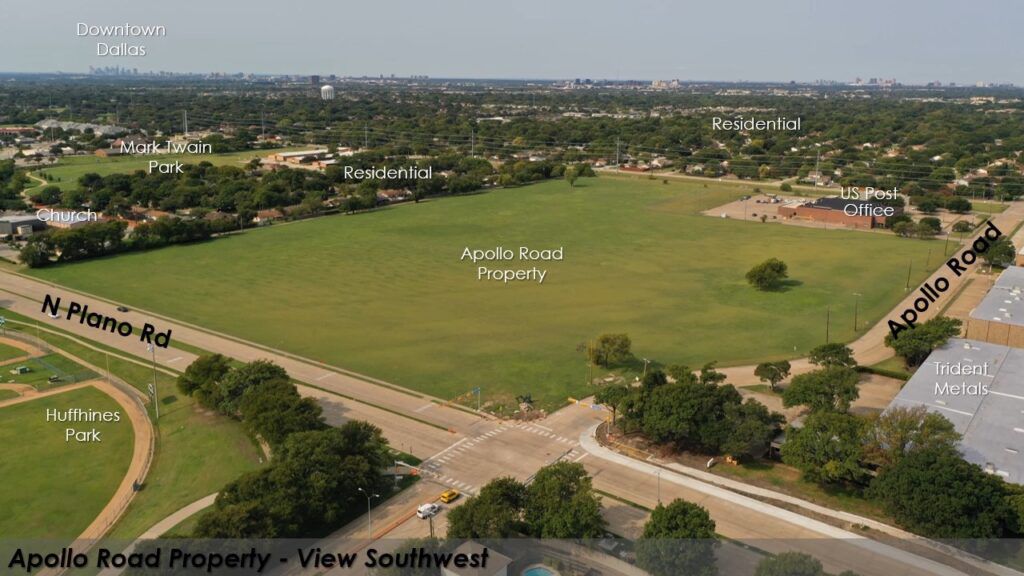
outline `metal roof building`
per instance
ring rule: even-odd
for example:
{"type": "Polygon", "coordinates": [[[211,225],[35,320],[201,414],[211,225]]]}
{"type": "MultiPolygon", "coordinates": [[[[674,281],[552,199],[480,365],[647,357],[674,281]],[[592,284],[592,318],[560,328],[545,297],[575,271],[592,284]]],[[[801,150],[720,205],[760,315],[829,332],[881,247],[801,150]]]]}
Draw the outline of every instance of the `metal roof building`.
{"type": "Polygon", "coordinates": [[[955,338],[934,351],[887,408],[922,406],[949,419],[963,436],[960,447],[965,459],[1010,482],[1024,484],[1024,350],[978,341],[955,338]]]}
{"type": "Polygon", "coordinates": [[[1024,347],[1024,267],[1010,266],[1002,273],[988,293],[971,313],[966,332],[966,337],[993,343],[1017,347],[1024,347]]]}

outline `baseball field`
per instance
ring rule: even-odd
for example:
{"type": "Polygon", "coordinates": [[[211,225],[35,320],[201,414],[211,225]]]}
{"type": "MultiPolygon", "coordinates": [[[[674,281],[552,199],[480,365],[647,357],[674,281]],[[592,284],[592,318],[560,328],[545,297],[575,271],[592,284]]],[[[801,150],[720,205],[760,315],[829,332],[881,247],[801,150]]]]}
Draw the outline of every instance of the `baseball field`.
{"type": "Polygon", "coordinates": [[[334,216],[266,228],[205,243],[31,271],[42,278],[443,397],[456,397],[480,385],[485,399],[507,400],[524,392],[549,405],[587,390],[587,363],[581,345],[604,332],[625,332],[632,338],[634,354],[660,362],[697,365],[716,360],[726,366],[801,355],[825,340],[827,313],[831,340],[852,340],[855,301],[861,326],[878,320],[904,295],[909,273],[912,286],[938,265],[942,244],[864,232],[818,229],[708,217],[698,212],[750,193],[750,187],[603,177],[582,179],[572,189],[564,180],[401,206],[353,216],[334,216]],[[787,262],[791,279],[780,291],[760,292],[746,284],[745,271],[771,256],[787,262]],[[517,259],[520,249],[562,251],[562,260],[468,261],[465,250],[495,251],[498,246],[512,250],[517,259]],[[492,271],[521,270],[521,280],[480,279],[480,266],[492,271]]]}
{"type": "Polygon", "coordinates": [[[0,511],[0,534],[15,534],[24,539],[71,539],[82,533],[112,497],[128,468],[132,455],[133,431],[125,414],[117,423],[84,423],[46,422],[45,415],[48,409],[63,411],[74,408],[104,411],[120,411],[120,407],[113,399],[91,386],[0,408],[0,446],[4,446],[0,466],[0,511]],[[101,442],[65,442],[65,428],[100,430],[101,442]]]}

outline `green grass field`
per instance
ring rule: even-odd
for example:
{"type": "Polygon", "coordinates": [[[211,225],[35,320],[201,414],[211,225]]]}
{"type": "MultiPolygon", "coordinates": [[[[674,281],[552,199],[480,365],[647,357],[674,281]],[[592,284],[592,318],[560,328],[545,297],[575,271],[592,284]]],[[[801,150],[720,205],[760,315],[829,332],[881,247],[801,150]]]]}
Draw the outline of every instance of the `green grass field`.
{"type": "MultiPolygon", "coordinates": [[[[587,366],[580,344],[606,331],[630,334],[635,354],[662,362],[698,366],[709,361],[738,364],[800,355],[825,340],[826,310],[831,308],[831,340],[851,340],[855,293],[859,293],[860,323],[876,321],[903,297],[909,265],[914,284],[940,264],[938,243],[854,231],[817,229],[706,217],[698,213],[750,191],[742,187],[602,177],[582,180],[573,190],[562,180],[466,197],[444,199],[353,216],[336,216],[280,225],[206,243],[31,271],[39,277],[444,397],[454,397],[481,385],[485,400],[508,401],[514,394],[527,393],[546,404],[561,403],[566,395],[587,392],[587,366]],[[459,260],[464,248],[564,248],[565,261],[535,263],[549,272],[543,284],[477,281],[475,264],[459,260]],[[777,292],[757,292],[743,279],[747,269],[769,257],[779,257],[788,263],[792,283],[777,292]]],[[[489,262],[492,268],[531,268],[535,262],[489,262]]]]}
{"type": "Polygon", "coordinates": [[[94,378],[96,374],[61,355],[54,353],[35,358],[31,358],[22,362],[4,366],[0,370],[0,382],[9,383],[28,384],[41,391],[49,388],[94,378]],[[15,374],[10,371],[22,366],[28,368],[28,372],[21,374],[15,374]],[[58,376],[60,380],[53,382],[48,381],[51,376],[58,376]]]}
{"type": "MultiPolygon", "coordinates": [[[[260,450],[238,421],[211,413],[198,407],[192,399],[179,393],[175,385],[175,378],[159,372],[158,385],[161,401],[161,417],[158,424],[157,450],[143,489],[136,496],[109,536],[113,538],[133,539],[160,520],[191,502],[218,491],[245,472],[258,468],[261,464],[260,450]]],[[[111,356],[108,362],[113,374],[144,392],[152,378],[151,368],[111,356]]],[[[59,335],[40,332],[42,339],[96,366],[106,366],[107,359],[104,352],[91,349],[59,335]]],[[[36,334],[31,328],[9,322],[7,328],[36,334]]],[[[10,320],[28,320],[13,311],[5,310],[4,315],[10,320]]]]}
{"type": "Polygon", "coordinates": [[[1,343],[0,344],[0,362],[10,360],[14,358],[23,357],[29,354],[25,351],[16,347],[1,343]]]}
{"type": "Polygon", "coordinates": [[[50,408],[61,410],[76,408],[103,410],[119,410],[118,403],[90,386],[0,409],[0,446],[4,446],[0,469],[0,534],[26,539],[67,539],[76,537],[89,525],[110,499],[128,468],[132,452],[133,432],[125,414],[118,423],[69,424],[45,421],[45,411],[50,408]],[[64,432],[67,427],[101,430],[102,441],[98,443],[65,443],[64,432]]]}
{"type": "Polygon", "coordinates": [[[187,164],[197,164],[204,161],[217,165],[243,165],[254,158],[261,158],[287,149],[277,149],[273,150],[253,150],[223,154],[165,154],[149,156],[124,156],[107,158],[95,156],[74,156],[62,159],[54,166],[37,171],[37,173],[47,174],[54,179],[47,184],[57,185],[62,189],[74,189],[78,187],[78,179],[86,173],[96,173],[102,176],[118,173],[129,173],[139,170],[146,170],[150,160],[157,160],[161,162],[181,161],[187,164]]]}
{"type": "Polygon", "coordinates": [[[16,398],[20,395],[18,393],[11,390],[5,389],[0,389],[0,401],[3,401],[16,398]]]}

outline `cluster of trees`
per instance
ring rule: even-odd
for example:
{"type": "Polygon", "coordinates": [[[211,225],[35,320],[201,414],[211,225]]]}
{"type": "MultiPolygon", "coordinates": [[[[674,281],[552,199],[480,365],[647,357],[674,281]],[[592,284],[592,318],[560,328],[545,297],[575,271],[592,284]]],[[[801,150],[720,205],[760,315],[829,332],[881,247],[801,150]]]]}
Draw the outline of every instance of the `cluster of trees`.
{"type": "Polygon", "coordinates": [[[901,525],[924,536],[948,538],[997,538],[1020,534],[1019,519],[1013,503],[1016,492],[997,477],[985,473],[980,467],[965,461],[956,448],[960,436],[948,419],[921,406],[891,408],[878,417],[866,418],[849,413],[850,403],[857,398],[857,375],[849,348],[835,344],[818,347],[809,359],[822,368],[795,377],[782,394],[785,407],[802,405],[810,409],[801,425],[790,425],[782,451],[783,461],[801,471],[806,480],[826,485],[840,485],[856,490],[875,500],[901,525]]]}
{"type": "Polygon", "coordinates": [[[20,260],[32,268],[44,267],[57,262],[70,262],[131,251],[150,249],[175,244],[208,240],[223,224],[218,225],[204,220],[192,219],[162,218],[155,221],[140,224],[130,235],[126,235],[127,222],[116,220],[92,223],[73,228],[61,229],[49,229],[45,232],[31,236],[20,250],[20,260]]]}
{"type": "Polygon", "coordinates": [[[924,362],[934,349],[943,345],[951,338],[959,335],[962,323],[959,319],[942,316],[938,316],[923,323],[899,332],[897,337],[893,337],[893,333],[887,334],[884,341],[885,345],[893,349],[897,355],[902,357],[906,365],[911,368],[919,366],[924,362]]]}
{"type": "Polygon", "coordinates": [[[79,178],[77,188],[61,191],[55,187],[47,187],[37,192],[32,198],[36,203],[76,209],[87,207],[111,216],[128,216],[135,205],[171,212],[197,208],[228,213],[248,213],[250,219],[255,211],[299,204],[308,197],[326,198],[331,184],[324,175],[315,171],[283,169],[264,173],[257,170],[256,164],[245,166],[215,166],[209,162],[204,162],[184,165],[181,174],[150,173],[140,170],[130,174],[118,173],[102,176],[96,173],[87,173],[79,178]]]}
{"type": "Polygon", "coordinates": [[[177,380],[178,387],[184,394],[194,397],[199,404],[241,421],[251,433],[263,439],[273,448],[281,445],[288,436],[297,432],[325,429],[320,407],[311,398],[301,398],[285,370],[271,362],[263,360],[254,361],[236,368],[222,355],[214,354],[198,357],[177,380]]]}
{"type": "Polygon", "coordinates": [[[598,391],[595,400],[613,410],[613,420],[627,432],[638,431],[655,442],[671,444],[681,449],[691,449],[713,454],[726,454],[738,460],[750,460],[764,455],[772,438],[777,434],[783,421],[782,415],[771,412],[761,403],[752,399],[745,400],[732,385],[723,384],[725,376],[709,364],[696,373],[684,366],[670,366],[667,374],[660,370],[650,371],[643,379],[640,387],[606,386],[598,391]]]}
{"type": "Polygon", "coordinates": [[[592,481],[580,463],[559,462],[540,469],[528,486],[510,477],[497,478],[481,488],[479,494],[449,512],[447,537],[463,539],[529,536],[540,538],[598,538],[604,535],[605,522],[600,513],[600,500],[592,486],[592,481]]]}
{"type": "Polygon", "coordinates": [[[373,493],[389,494],[390,484],[382,475],[382,470],[390,463],[387,444],[379,429],[365,422],[349,421],[339,428],[327,428],[290,434],[275,451],[273,459],[267,467],[244,475],[224,488],[218,495],[214,507],[200,517],[193,533],[196,538],[304,538],[325,536],[365,510],[365,500],[360,489],[373,493]]]}
{"type": "Polygon", "coordinates": [[[203,406],[240,420],[251,433],[267,442],[274,452],[269,467],[245,475],[230,484],[219,494],[214,507],[199,519],[193,535],[202,538],[286,538],[323,536],[359,514],[363,497],[358,489],[385,494],[390,485],[381,473],[390,463],[388,446],[379,429],[365,422],[350,421],[338,429],[324,424],[319,406],[309,398],[301,398],[284,369],[268,361],[259,360],[235,367],[222,355],[206,355],[195,360],[178,379],[178,387],[184,393],[193,397],[203,406]]]}
{"type": "Polygon", "coordinates": [[[788,267],[784,262],[776,258],[770,258],[750,269],[746,274],[746,278],[749,284],[760,290],[771,290],[778,289],[782,283],[788,276],[788,267]]]}
{"type": "MultiPolygon", "coordinates": [[[[989,173],[965,186],[971,194],[1012,196],[1024,193],[1024,180],[1015,161],[1024,144],[1020,128],[992,110],[1022,107],[1011,98],[990,105],[962,106],[957,100],[977,93],[971,88],[944,89],[940,94],[906,87],[882,94],[852,93],[837,87],[815,88],[822,98],[782,98],[753,85],[745,95],[722,95],[703,88],[653,93],[628,90],[561,91],[513,82],[465,84],[457,91],[421,84],[414,87],[344,84],[345,97],[327,102],[309,96],[308,88],[287,84],[245,82],[241,80],[134,80],[132,91],[121,85],[91,79],[69,86],[60,81],[28,81],[13,88],[0,110],[9,122],[31,123],[63,113],[67,119],[114,123],[113,109],[120,110],[120,123],[133,130],[180,132],[180,109],[187,108],[196,125],[233,128],[234,132],[227,140],[249,143],[263,127],[299,143],[379,147],[386,144],[400,153],[424,155],[446,151],[470,152],[509,160],[522,151],[568,148],[567,159],[621,156],[639,161],[664,153],[681,168],[699,163],[711,177],[730,173],[742,178],[804,177],[817,166],[825,174],[841,173],[840,184],[903,189],[913,184],[925,190],[947,189],[956,178],[981,167],[989,173]],[[772,109],[781,115],[803,118],[801,132],[713,132],[709,117],[723,109],[772,109]],[[507,121],[479,121],[497,115],[507,121]]],[[[985,90],[983,94],[1000,96],[1000,90],[985,90]]]]}
{"type": "Polygon", "coordinates": [[[16,170],[14,160],[0,160],[0,209],[5,210],[20,210],[25,208],[25,204],[21,197],[21,192],[25,187],[29,180],[23,171],[16,170]]]}

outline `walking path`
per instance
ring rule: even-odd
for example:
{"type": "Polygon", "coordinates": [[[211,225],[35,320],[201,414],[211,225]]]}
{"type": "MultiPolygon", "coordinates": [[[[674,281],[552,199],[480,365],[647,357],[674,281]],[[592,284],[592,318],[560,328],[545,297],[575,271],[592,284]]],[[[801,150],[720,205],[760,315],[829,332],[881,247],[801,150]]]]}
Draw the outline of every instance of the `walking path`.
{"type": "MultiPolygon", "coordinates": [[[[144,532],[125,549],[121,552],[126,555],[131,554],[142,541],[160,538],[182,522],[199,512],[213,505],[219,493],[214,493],[187,505],[163,519],[144,532]]],[[[116,576],[122,573],[124,569],[108,568],[99,572],[97,576],[116,576]]]]}

